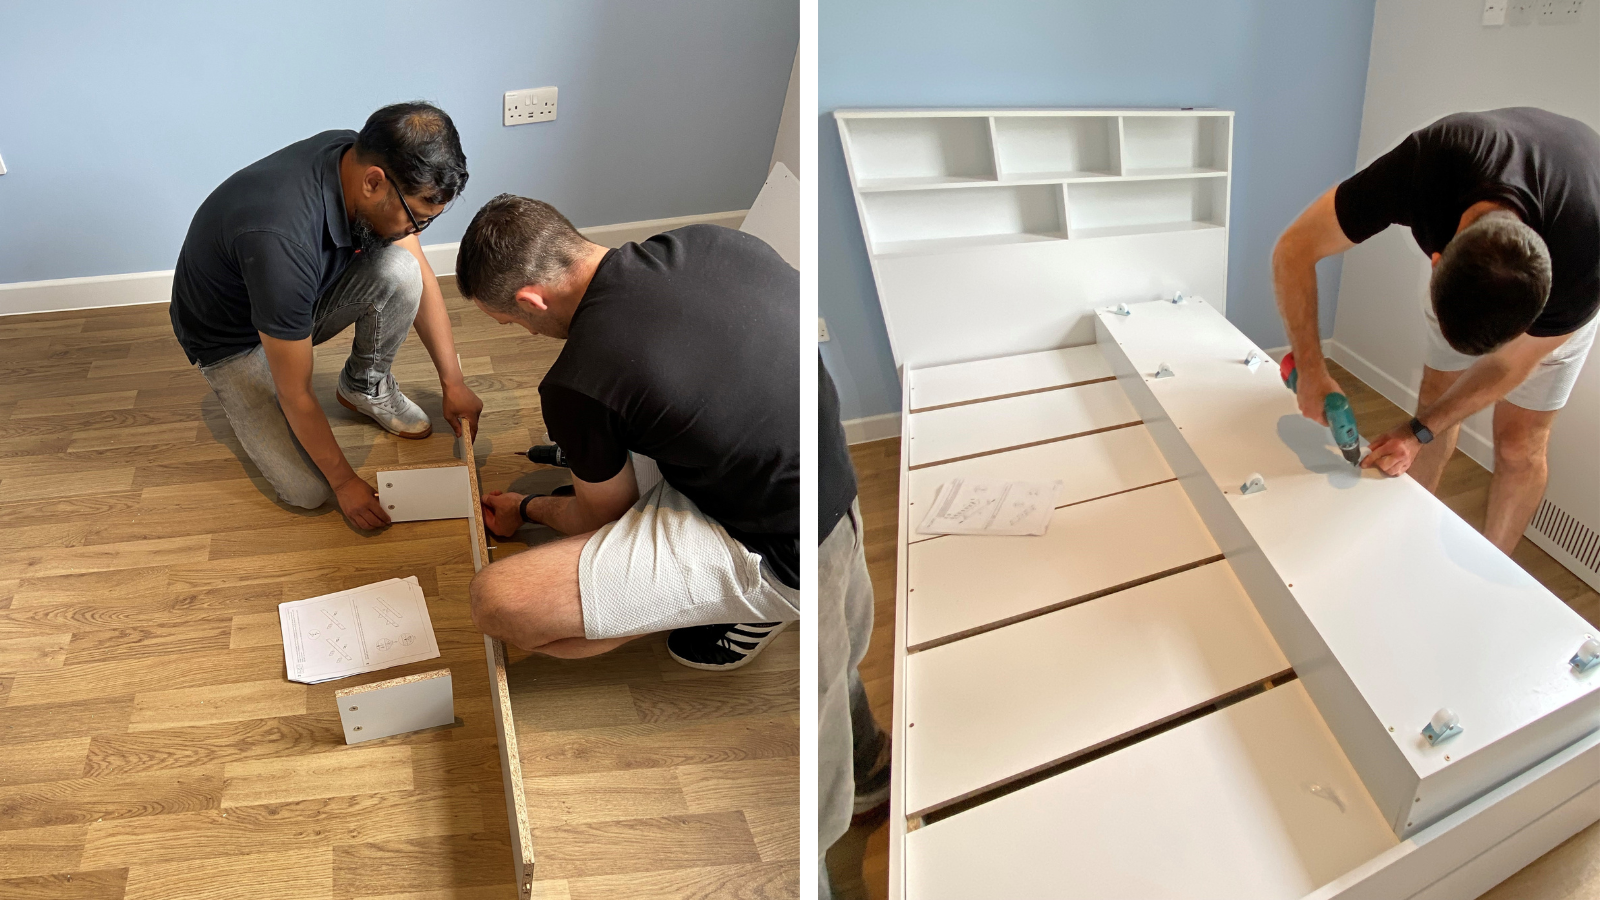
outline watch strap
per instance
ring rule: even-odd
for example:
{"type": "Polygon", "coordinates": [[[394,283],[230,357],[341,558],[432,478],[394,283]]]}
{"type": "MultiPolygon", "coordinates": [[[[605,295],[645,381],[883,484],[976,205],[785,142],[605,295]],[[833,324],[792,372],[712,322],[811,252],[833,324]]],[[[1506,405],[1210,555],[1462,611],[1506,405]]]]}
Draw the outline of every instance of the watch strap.
{"type": "Polygon", "coordinates": [[[524,523],[531,523],[526,511],[528,503],[533,499],[543,495],[535,494],[530,494],[525,496],[519,505],[519,516],[524,523]]]}
{"type": "Polygon", "coordinates": [[[1409,426],[1411,431],[1421,444],[1428,444],[1434,439],[1434,433],[1417,418],[1413,417],[1410,421],[1409,426]]]}

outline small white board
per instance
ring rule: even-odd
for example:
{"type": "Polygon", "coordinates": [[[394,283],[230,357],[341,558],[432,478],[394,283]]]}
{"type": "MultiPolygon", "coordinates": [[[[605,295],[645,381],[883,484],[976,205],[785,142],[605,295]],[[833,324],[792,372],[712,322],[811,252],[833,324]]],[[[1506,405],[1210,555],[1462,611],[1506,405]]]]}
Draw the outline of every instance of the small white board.
{"type": "Polygon", "coordinates": [[[463,466],[444,466],[377,472],[377,479],[380,502],[393,522],[399,522],[472,517],[467,467],[463,466]]]}
{"type": "Polygon", "coordinates": [[[762,189],[743,220],[740,231],[756,236],[772,246],[789,265],[798,269],[799,265],[800,185],[798,180],[781,162],[774,165],[762,189]]]}
{"type": "Polygon", "coordinates": [[[908,566],[910,590],[906,643],[912,648],[1138,580],[1218,555],[1220,551],[1179,484],[1168,482],[1056,510],[1046,535],[1035,537],[942,536],[910,545],[908,566]]]}
{"type": "Polygon", "coordinates": [[[1121,387],[1114,380],[911,414],[908,420],[912,439],[910,461],[912,466],[921,466],[1046,441],[1137,422],[1139,417],[1121,387]]]}
{"type": "Polygon", "coordinates": [[[447,668],[336,691],[335,695],[347,745],[428,728],[450,725],[455,721],[451,672],[447,668]]]}

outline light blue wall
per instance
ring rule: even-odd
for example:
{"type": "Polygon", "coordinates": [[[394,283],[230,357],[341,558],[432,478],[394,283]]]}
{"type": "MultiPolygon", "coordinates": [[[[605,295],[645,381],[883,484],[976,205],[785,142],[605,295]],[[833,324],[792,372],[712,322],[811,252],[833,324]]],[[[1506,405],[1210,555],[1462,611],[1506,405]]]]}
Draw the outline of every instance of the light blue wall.
{"type": "MultiPolygon", "coordinates": [[[[1258,344],[1273,348],[1287,343],[1275,310],[1268,268],[1272,246],[1281,230],[1318,194],[1351,172],[1355,163],[1375,1],[1287,2],[1280,0],[1141,0],[1137,2],[998,0],[979,4],[940,0],[819,0],[819,305],[833,339],[822,350],[839,389],[844,419],[897,411],[899,390],[831,110],[845,107],[1206,106],[1236,110],[1228,302],[1229,317],[1258,344]]],[[[1320,275],[1323,334],[1331,334],[1338,279],[1337,260],[1325,263],[1320,275]]]]}
{"type": "Polygon", "coordinates": [[[0,282],[171,269],[195,207],[227,175],[288,143],[329,128],[358,128],[374,108],[418,97],[436,102],[452,115],[462,136],[472,178],[460,203],[425,234],[425,243],[455,242],[480,204],[503,190],[546,199],[582,226],[746,208],[760,190],[770,158],[798,36],[797,0],[540,0],[390,0],[275,0],[269,3],[53,0],[7,4],[0,20],[0,152],[10,173],[0,177],[0,282]],[[546,84],[560,88],[557,121],[507,129],[501,125],[501,93],[546,84]]]}

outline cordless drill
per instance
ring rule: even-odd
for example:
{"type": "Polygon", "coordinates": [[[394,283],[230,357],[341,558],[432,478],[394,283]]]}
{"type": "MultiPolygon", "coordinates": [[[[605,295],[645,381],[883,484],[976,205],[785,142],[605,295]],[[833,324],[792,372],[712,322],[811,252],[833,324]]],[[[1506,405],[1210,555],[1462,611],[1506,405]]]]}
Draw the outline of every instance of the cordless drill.
{"type": "MultiPolygon", "coordinates": [[[[1324,403],[1324,411],[1335,441],[1345,459],[1353,465],[1360,465],[1360,440],[1353,412],[1346,397],[1341,393],[1333,392],[1326,395],[1324,403]]],[[[1292,391],[1297,391],[1298,375],[1293,353],[1285,354],[1280,366],[1280,374],[1287,387],[1292,391]]]]}
{"type": "Polygon", "coordinates": [[[556,443],[533,446],[523,455],[532,462],[543,465],[568,468],[569,464],[567,455],[556,443]]]}

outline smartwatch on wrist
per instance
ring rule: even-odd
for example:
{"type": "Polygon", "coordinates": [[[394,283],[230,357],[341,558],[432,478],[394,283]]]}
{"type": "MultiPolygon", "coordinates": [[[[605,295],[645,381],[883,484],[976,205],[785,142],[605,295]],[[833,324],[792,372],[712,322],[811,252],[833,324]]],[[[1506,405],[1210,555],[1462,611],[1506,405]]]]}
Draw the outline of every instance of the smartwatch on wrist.
{"type": "Polygon", "coordinates": [[[519,515],[523,523],[531,523],[526,511],[527,506],[530,501],[541,495],[535,494],[530,494],[525,496],[519,505],[519,515]]]}
{"type": "Polygon", "coordinates": [[[1434,433],[1416,418],[1414,416],[1410,421],[1409,426],[1411,431],[1420,443],[1425,445],[1429,443],[1434,439],[1434,433]]]}

